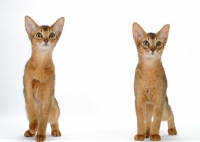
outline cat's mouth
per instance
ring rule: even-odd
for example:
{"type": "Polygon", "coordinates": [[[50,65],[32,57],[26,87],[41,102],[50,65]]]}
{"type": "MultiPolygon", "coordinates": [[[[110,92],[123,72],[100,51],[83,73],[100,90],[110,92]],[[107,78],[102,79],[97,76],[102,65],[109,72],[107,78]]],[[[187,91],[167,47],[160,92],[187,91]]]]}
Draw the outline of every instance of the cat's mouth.
{"type": "Polygon", "coordinates": [[[43,43],[42,50],[47,50],[51,47],[50,46],[48,43],[45,43],[44,45],[43,43]]]}
{"type": "Polygon", "coordinates": [[[154,53],[156,52],[152,52],[148,55],[152,55],[152,56],[157,54],[154,53]]]}
{"type": "Polygon", "coordinates": [[[47,43],[43,43],[43,46],[49,46],[51,44],[47,43]]]}
{"type": "Polygon", "coordinates": [[[153,58],[157,55],[156,54],[155,52],[151,52],[145,55],[147,58],[153,58]]]}
{"type": "Polygon", "coordinates": [[[39,47],[41,48],[39,49],[44,51],[49,49],[50,47],[50,43],[49,42],[45,43],[45,42],[41,44],[40,45],[39,47]]]}

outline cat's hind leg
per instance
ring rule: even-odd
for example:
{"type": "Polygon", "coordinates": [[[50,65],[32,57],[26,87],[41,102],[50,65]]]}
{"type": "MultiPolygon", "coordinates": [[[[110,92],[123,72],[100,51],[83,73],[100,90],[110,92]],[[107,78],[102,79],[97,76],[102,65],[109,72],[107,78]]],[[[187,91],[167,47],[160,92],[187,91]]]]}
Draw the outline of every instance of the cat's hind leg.
{"type": "Polygon", "coordinates": [[[167,106],[165,107],[162,119],[163,121],[167,121],[168,125],[168,134],[171,135],[177,135],[177,133],[175,125],[173,113],[170,106],[169,105],[165,105],[167,106]]]}
{"type": "Polygon", "coordinates": [[[171,116],[167,121],[168,123],[168,134],[171,135],[177,135],[177,131],[175,126],[173,112],[171,116]]]}
{"type": "Polygon", "coordinates": [[[52,129],[51,135],[56,137],[61,136],[61,131],[60,133],[59,127],[58,120],[60,113],[59,107],[57,102],[55,98],[52,105],[50,116],[49,119],[49,121],[51,125],[51,129],[52,129]]]}
{"type": "Polygon", "coordinates": [[[57,137],[61,136],[61,131],[60,133],[58,122],[52,122],[51,125],[52,130],[51,135],[57,137]]]}
{"type": "Polygon", "coordinates": [[[145,124],[146,138],[149,138],[151,126],[152,121],[153,109],[153,105],[149,104],[147,104],[146,107],[146,113],[145,124]]]}
{"type": "Polygon", "coordinates": [[[166,101],[163,114],[162,119],[162,121],[167,121],[168,125],[168,134],[171,135],[177,135],[177,133],[174,120],[174,116],[171,108],[169,104],[168,105],[168,100],[166,97],[166,101]]]}

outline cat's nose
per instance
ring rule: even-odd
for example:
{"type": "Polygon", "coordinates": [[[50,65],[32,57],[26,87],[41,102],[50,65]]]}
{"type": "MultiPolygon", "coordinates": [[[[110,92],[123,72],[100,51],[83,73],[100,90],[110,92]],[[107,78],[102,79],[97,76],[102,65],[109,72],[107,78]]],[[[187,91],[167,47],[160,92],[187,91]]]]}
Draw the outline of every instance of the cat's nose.
{"type": "Polygon", "coordinates": [[[157,49],[154,48],[149,49],[153,52],[157,49]]]}
{"type": "Polygon", "coordinates": [[[48,43],[49,40],[48,39],[44,39],[44,42],[47,43],[48,43]]]}

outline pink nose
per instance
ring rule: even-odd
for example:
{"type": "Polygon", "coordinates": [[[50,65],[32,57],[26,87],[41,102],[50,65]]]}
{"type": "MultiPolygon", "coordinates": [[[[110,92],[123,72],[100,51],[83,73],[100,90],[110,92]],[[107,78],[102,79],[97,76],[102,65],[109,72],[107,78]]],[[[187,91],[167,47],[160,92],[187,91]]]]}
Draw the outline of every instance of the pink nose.
{"type": "Polygon", "coordinates": [[[44,41],[46,44],[49,40],[48,39],[44,39],[44,41]]]}
{"type": "Polygon", "coordinates": [[[149,49],[153,52],[157,49],[154,48],[149,49]]]}

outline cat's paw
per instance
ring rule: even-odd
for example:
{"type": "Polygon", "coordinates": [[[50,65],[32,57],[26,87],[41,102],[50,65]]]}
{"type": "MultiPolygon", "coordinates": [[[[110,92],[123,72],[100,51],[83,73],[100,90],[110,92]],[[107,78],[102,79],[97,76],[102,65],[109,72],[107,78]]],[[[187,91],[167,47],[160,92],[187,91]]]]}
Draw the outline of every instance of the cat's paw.
{"type": "Polygon", "coordinates": [[[36,134],[32,134],[28,129],[26,132],[25,130],[24,136],[27,137],[32,137],[36,134]]]}
{"type": "Polygon", "coordinates": [[[57,137],[61,136],[61,132],[58,130],[53,130],[51,133],[52,136],[57,137]]]}
{"type": "Polygon", "coordinates": [[[153,141],[160,141],[161,139],[160,135],[156,134],[151,134],[150,136],[150,140],[153,141]]]}
{"type": "Polygon", "coordinates": [[[41,142],[45,140],[46,138],[46,136],[44,135],[36,135],[35,139],[36,139],[37,142],[41,142]]]}
{"type": "Polygon", "coordinates": [[[145,139],[145,135],[142,135],[138,134],[134,136],[134,140],[137,141],[143,141],[145,139]]]}
{"type": "Polygon", "coordinates": [[[172,129],[168,129],[168,134],[171,135],[177,135],[177,132],[175,128],[170,128],[172,129]]]}

